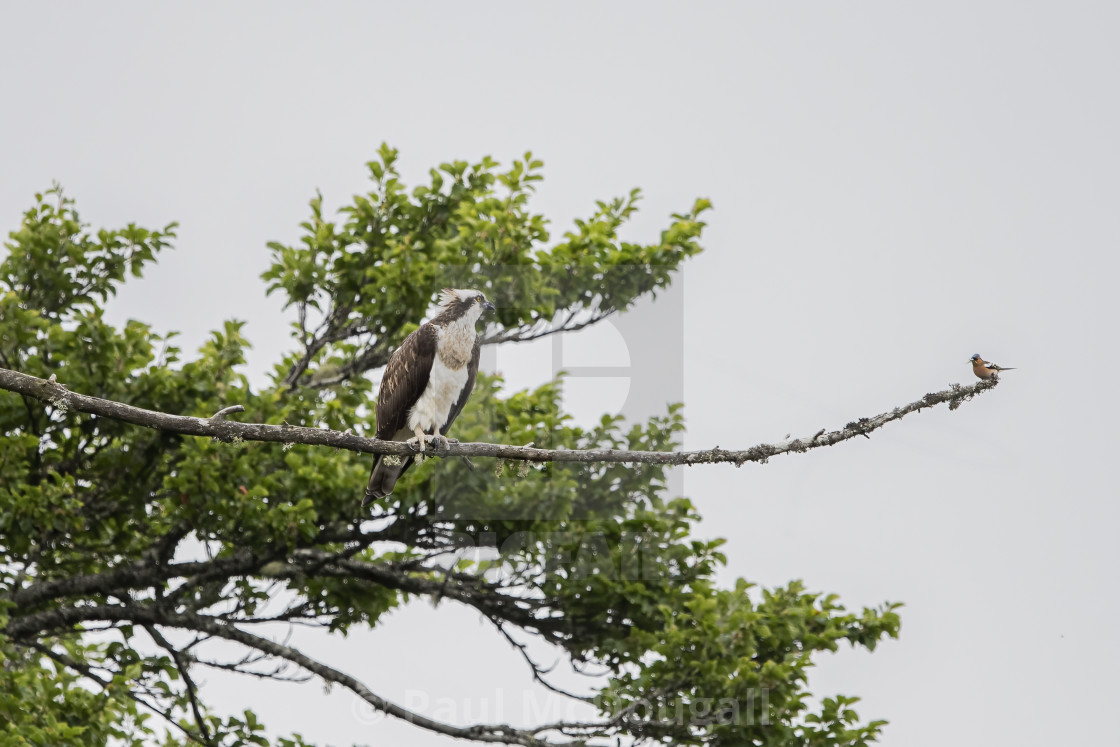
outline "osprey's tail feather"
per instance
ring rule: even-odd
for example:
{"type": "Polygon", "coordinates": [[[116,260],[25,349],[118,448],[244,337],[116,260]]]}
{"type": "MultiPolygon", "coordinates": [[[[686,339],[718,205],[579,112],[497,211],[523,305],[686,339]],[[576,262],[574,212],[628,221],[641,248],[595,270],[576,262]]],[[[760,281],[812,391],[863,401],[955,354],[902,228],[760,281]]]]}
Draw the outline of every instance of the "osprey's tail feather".
{"type": "Polygon", "coordinates": [[[397,481],[412,463],[413,457],[408,457],[401,460],[398,456],[399,464],[388,464],[385,459],[385,455],[378,455],[375,459],[366,488],[362,506],[366,506],[372,501],[391,494],[397,481]]]}

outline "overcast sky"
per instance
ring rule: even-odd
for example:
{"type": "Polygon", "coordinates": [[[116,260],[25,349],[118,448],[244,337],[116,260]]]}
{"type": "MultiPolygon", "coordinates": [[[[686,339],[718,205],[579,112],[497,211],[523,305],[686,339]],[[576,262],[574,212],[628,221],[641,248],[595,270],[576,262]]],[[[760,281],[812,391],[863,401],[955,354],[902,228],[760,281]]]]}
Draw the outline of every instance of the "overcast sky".
{"type": "MultiPolygon", "coordinates": [[[[637,378],[654,365],[628,357],[625,329],[670,317],[683,327],[684,345],[666,344],[666,355],[682,361],[688,447],[745,447],[869,416],[971,377],[970,354],[1015,367],[998,388],[955,411],[930,410],[859,440],[757,466],[693,468],[676,481],[705,516],[700,533],[728,537],[726,575],[775,586],[796,578],[853,606],[904,601],[902,636],[873,653],[845,651],[822,659],[810,682],[815,693],[860,695],[860,716],[890,720],[883,743],[910,747],[1089,744],[1114,731],[1120,661],[1116,465],[1117,246],[1120,235],[1120,9],[1103,2],[623,4],[243,3],[138,4],[7,4],[0,12],[0,225],[11,231],[37,192],[58,179],[94,226],[182,224],[175,250],[113,301],[110,314],[180,331],[188,351],[228,317],[246,319],[255,381],[290,344],[279,298],[263,295],[268,240],[294,241],[316,188],[332,210],[366,187],[364,165],[383,140],[400,149],[404,177],[414,183],[440,161],[491,155],[504,163],[530,149],[547,164],[535,207],[549,216],[555,237],[602,199],[642,186],[647,199],[626,237],[647,241],[699,195],[714,201],[702,255],[688,263],[666,303],[564,343],[581,365],[632,365],[637,378]]],[[[546,702],[513,652],[466,611],[420,604],[399,612],[375,634],[296,641],[365,681],[378,693],[450,720],[532,721],[546,702]]],[[[402,723],[378,719],[346,692],[207,676],[209,692],[228,713],[252,706],[276,731],[336,744],[450,744],[402,723]]],[[[517,387],[540,383],[553,368],[555,349],[542,345],[497,351],[495,363],[517,387]]],[[[623,405],[617,378],[570,395],[570,407],[584,419],[623,405]]]]}

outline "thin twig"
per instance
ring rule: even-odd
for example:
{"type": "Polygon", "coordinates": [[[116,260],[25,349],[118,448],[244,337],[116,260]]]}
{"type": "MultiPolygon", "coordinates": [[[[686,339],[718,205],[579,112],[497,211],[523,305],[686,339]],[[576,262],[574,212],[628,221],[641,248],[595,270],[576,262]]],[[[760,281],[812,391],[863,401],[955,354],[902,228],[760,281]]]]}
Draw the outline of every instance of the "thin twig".
{"type": "Polygon", "coordinates": [[[546,669],[537,664],[530,656],[527,650],[527,644],[517,641],[505,628],[502,620],[492,619],[492,623],[514,649],[518,651],[529,668],[533,678],[548,690],[575,700],[589,704],[594,704],[594,698],[590,696],[582,696],[571,692],[553,684],[545,679],[544,675],[549,674],[555,666],[546,669]]]}
{"type": "MultiPolygon", "coordinates": [[[[52,649],[48,646],[37,642],[21,643],[40,652],[60,664],[80,673],[107,691],[111,685],[111,681],[98,676],[91,666],[52,649]]],[[[193,742],[204,744],[211,744],[203,741],[200,736],[181,724],[174,716],[171,710],[162,709],[133,692],[129,691],[126,695],[137,703],[163,718],[167,723],[180,731],[193,742]]]]}
{"type": "Polygon", "coordinates": [[[155,643],[171,655],[184,682],[195,720],[202,738],[202,742],[209,747],[214,747],[215,743],[206,724],[201,705],[198,699],[196,686],[189,672],[190,657],[176,648],[152,625],[143,625],[144,628],[155,643]]]}

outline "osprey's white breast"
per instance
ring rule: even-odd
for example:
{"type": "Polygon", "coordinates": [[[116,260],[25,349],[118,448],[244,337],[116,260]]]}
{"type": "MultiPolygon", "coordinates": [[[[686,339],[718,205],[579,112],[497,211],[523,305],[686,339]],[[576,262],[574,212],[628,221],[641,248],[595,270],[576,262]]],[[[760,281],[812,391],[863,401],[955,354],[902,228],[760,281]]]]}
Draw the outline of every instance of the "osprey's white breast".
{"type": "Polygon", "coordinates": [[[470,315],[438,329],[437,348],[427,386],[409,413],[408,428],[412,432],[417,426],[429,433],[445,424],[452,408],[461,395],[469,376],[469,365],[476,335],[475,326],[477,314],[470,315]]]}

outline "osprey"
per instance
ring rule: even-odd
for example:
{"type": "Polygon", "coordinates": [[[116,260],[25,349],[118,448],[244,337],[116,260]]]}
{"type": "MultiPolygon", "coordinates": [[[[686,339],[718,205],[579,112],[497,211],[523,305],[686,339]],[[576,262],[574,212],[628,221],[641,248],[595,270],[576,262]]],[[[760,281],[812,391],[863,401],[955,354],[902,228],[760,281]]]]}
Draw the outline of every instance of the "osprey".
{"type": "MultiPolygon", "coordinates": [[[[484,313],[496,308],[479,290],[443,289],[436,316],[410,335],[390,357],[383,375],[376,406],[377,439],[406,441],[422,454],[427,441],[435,445],[448,442],[446,433],[462,409],[474,386],[480,358],[481,336],[476,329],[476,323],[484,313]]],[[[378,455],[373,464],[362,505],[390,494],[399,478],[413,462],[413,457],[386,459],[386,455],[378,455]]]]}

